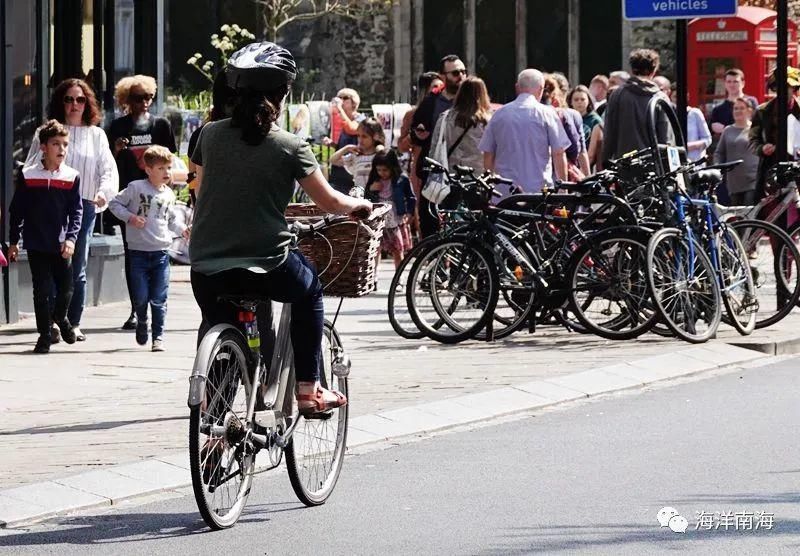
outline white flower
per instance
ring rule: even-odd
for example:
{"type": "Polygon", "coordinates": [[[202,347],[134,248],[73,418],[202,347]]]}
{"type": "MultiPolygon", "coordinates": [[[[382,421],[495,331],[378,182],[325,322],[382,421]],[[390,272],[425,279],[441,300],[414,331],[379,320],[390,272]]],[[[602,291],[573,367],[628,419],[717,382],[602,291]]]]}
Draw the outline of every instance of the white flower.
{"type": "Polygon", "coordinates": [[[194,57],[192,57],[188,59],[186,63],[190,65],[193,65],[197,63],[197,59],[194,57]]]}
{"type": "Polygon", "coordinates": [[[226,24],[225,24],[221,26],[220,31],[225,32],[227,32],[230,28],[230,26],[226,24]]]}
{"type": "Polygon", "coordinates": [[[232,24],[232,28],[235,32],[239,33],[238,32],[242,30],[241,29],[238,25],[239,24],[234,24],[233,26],[232,24]]]}
{"type": "Polygon", "coordinates": [[[194,57],[199,59],[202,58],[202,54],[198,53],[196,53],[195,52],[194,57]]]}
{"type": "Polygon", "coordinates": [[[212,34],[211,37],[212,40],[215,40],[219,38],[219,35],[215,33],[216,34],[212,34]]]}

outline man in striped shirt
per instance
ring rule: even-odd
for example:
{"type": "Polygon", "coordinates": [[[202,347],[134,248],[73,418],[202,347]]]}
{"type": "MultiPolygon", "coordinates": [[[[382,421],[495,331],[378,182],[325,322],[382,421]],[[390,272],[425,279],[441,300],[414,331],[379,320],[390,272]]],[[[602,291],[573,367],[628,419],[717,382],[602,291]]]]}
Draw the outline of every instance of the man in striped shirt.
{"type": "Polygon", "coordinates": [[[50,120],[39,130],[39,139],[43,153],[42,162],[22,168],[10,209],[10,238],[9,257],[12,262],[18,260],[20,235],[26,250],[32,278],[35,316],[39,338],[34,349],[34,353],[48,353],[50,349],[50,301],[53,281],[56,285],[56,295],[52,317],[66,343],[71,344],[76,341],[76,335],[66,315],[73,291],[71,260],[81,226],[82,210],[79,173],[64,163],[69,141],[69,131],[56,120],[50,120]]]}

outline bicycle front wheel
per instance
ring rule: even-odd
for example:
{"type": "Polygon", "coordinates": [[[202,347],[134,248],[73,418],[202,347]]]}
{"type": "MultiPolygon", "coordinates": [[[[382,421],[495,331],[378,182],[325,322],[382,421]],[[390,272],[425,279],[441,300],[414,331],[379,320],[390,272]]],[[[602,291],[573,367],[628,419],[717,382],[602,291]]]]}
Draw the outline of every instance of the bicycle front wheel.
{"type": "Polygon", "coordinates": [[[570,297],[571,308],[578,320],[592,332],[604,338],[621,340],[635,338],[650,330],[657,317],[657,313],[649,299],[646,282],[646,267],[647,235],[621,229],[620,231],[600,232],[597,237],[590,237],[577,249],[571,264],[570,297]]]}
{"type": "Polygon", "coordinates": [[[407,253],[394,275],[390,285],[388,296],[388,315],[391,326],[397,334],[406,339],[420,339],[425,337],[425,333],[421,331],[410,317],[405,294],[409,281],[410,271],[415,261],[428,250],[433,241],[429,240],[424,240],[407,253]]]}
{"type": "Polygon", "coordinates": [[[755,328],[758,304],[751,270],[748,260],[748,256],[736,231],[731,227],[723,225],[717,246],[722,288],[722,299],[726,309],[726,314],[722,317],[724,322],[732,326],[742,335],[749,335],[755,328]]]}
{"type": "Polygon", "coordinates": [[[208,526],[216,530],[227,528],[235,524],[244,509],[250,491],[255,463],[255,452],[251,443],[247,441],[247,432],[251,427],[246,421],[247,403],[249,391],[247,355],[243,336],[236,330],[230,329],[222,332],[215,342],[206,365],[205,396],[199,405],[191,407],[189,430],[190,469],[194,494],[200,513],[208,526]]]}
{"type": "Polygon", "coordinates": [[[498,299],[499,287],[497,272],[492,256],[484,248],[467,244],[462,241],[447,239],[436,244],[415,262],[412,268],[406,293],[410,315],[420,330],[433,340],[443,343],[457,343],[474,337],[493,316],[498,299]],[[446,326],[439,326],[443,320],[446,326]]]}
{"type": "Polygon", "coordinates": [[[663,322],[680,338],[692,343],[702,343],[714,337],[720,323],[722,302],[718,281],[710,260],[697,242],[689,239],[679,230],[674,228],[664,228],[655,233],[650,240],[647,251],[647,281],[651,296],[663,322]]]}
{"type": "MultiPolygon", "coordinates": [[[[298,416],[300,420],[286,448],[286,459],[287,469],[292,487],[299,500],[307,506],[314,506],[323,504],[333,492],[342,468],[346,446],[349,404],[309,418],[298,416]]],[[[320,372],[320,383],[325,388],[339,391],[349,399],[347,378],[338,376],[333,373],[335,356],[342,347],[339,335],[330,323],[326,321],[324,325],[323,344],[321,349],[320,372]]]]}

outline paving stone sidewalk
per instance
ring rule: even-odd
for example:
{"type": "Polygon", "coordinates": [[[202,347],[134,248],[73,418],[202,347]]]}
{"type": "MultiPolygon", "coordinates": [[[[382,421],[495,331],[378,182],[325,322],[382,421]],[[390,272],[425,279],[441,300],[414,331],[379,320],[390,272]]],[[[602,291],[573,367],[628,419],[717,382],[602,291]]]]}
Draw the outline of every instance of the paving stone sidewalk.
{"type": "MultiPolygon", "coordinates": [[[[0,429],[3,457],[0,466],[0,490],[164,455],[186,447],[188,422],[186,400],[188,378],[193,359],[199,313],[192,296],[186,267],[173,267],[164,353],[153,353],[135,343],[133,333],[118,329],[129,313],[125,303],[86,309],[83,329],[89,341],[68,346],[59,343],[48,356],[35,356],[31,352],[36,337],[32,318],[0,329],[0,411],[4,417],[0,429]]],[[[391,265],[381,266],[382,291],[365,298],[345,300],[337,325],[354,364],[351,376],[351,413],[354,417],[526,383],[532,380],[564,376],[589,369],[632,361],[691,347],[681,342],[649,334],[631,342],[612,342],[592,336],[574,334],[557,327],[540,328],[535,335],[521,333],[496,343],[469,342],[447,347],[427,340],[411,341],[397,337],[386,318],[386,290],[392,275],[391,265]]],[[[713,344],[753,342],[765,351],[791,343],[800,323],[800,314],[796,312],[777,326],[742,340],[732,329],[723,330],[713,344]]],[[[326,300],[326,309],[332,314],[339,300],[326,300]]]]}

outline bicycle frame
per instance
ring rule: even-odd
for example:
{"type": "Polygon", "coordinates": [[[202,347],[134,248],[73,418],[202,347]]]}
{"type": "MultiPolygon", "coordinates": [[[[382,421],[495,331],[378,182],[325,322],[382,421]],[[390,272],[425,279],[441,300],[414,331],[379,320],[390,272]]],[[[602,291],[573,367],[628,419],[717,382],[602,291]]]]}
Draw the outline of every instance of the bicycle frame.
{"type": "Polygon", "coordinates": [[[756,205],[747,207],[743,206],[727,206],[716,204],[715,207],[719,212],[724,222],[727,222],[735,218],[748,219],[756,219],[765,221],[770,223],[774,223],[788,210],[790,203],[800,204],[797,185],[793,184],[782,189],[777,193],[764,198],[756,205]],[[758,217],[762,210],[779,198],[780,199],[774,209],[766,216],[762,218],[758,217]]]}
{"type": "Polygon", "coordinates": [[[251,363],[242,378],[247,398],[247,409],[246,420],[251,420],[268,431],[269,435],[251,433],[252,442],[261,450],[274,444],[285,447],[298,421],[299,412],[293,412],[293,398],[295,378],[293,370],[293,355],[290,337],[291,304],[282,304],[278,328],[275,334],[275,347],[269,369],[265,369],[260,350],[260,339],[255,311],[257,303],[243,306],[238,319],[244,330],[230,324],[220,324],[213,327],[205,334],[198,349],[190,379],[188,405],[192,407],[201,404],[205,397],[207,374],[206,363],[211,359],[213,346],[224,331],[231,329],[243,335],[251,354],[251,363]],[[255,408],[259,393],[263,394],[266,410],[256,412],[255,408]],[[261,382],[266,372],[266,380],[261,382]]]}

